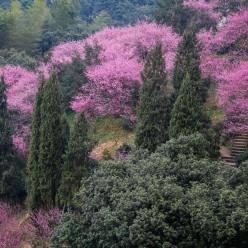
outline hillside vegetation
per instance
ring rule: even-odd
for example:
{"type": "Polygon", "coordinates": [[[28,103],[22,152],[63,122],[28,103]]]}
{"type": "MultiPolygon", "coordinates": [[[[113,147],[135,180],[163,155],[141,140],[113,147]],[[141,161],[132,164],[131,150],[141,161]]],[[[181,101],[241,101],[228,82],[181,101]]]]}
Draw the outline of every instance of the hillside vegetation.
{"type": "Polygon", "coordinates": [[[248,248],[248,184],[248,6],[248,0],[126,0],[122,1],[104,0],[21,0],[5,1],[0,2],[0,248],[62,248],[102,248],[107,247],[150,248],[248,248]]]}

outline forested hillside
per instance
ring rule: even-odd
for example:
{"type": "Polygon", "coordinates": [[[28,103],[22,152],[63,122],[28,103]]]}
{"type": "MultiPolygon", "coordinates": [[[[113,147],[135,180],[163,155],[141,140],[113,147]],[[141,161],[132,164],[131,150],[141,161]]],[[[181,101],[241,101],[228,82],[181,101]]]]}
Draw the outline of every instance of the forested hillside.
{"type": "Polygon", "coordinates": [[[248,0],[94,0],[2,0],[0,11],[0,248],[102,248],[106,247],[131,248],[173,248],[248,248],[248,44],[248,0]]]}
{"type": "MultiPolygon", "coordinates": [[[[94,1],[88,0],[73,0],[74,4],[80,5],[80,13],[83,19],[87,21],[92,21],[95,17],[100,15],[104,13],[107,13],[111,19],[112,23],[116,25],[123,25],[131,23],[145,17],[151,17],[152,12],[154,8],[155,2],[154,0],[129,0],[119,1],[109,0],[105,1],[99,0],[94,1]]],[[[11,0],[1,0],[0,6],[7,8],[10,6],[11,0]]],[[[32,4],[33,0],[20,0],[22,6],[27,7],[32,4]]],[[[47,4],[51,5],[55,1],[47,0],[47,4]]],[[[69,1],[64,1],[65,3],[69,1]]]]}

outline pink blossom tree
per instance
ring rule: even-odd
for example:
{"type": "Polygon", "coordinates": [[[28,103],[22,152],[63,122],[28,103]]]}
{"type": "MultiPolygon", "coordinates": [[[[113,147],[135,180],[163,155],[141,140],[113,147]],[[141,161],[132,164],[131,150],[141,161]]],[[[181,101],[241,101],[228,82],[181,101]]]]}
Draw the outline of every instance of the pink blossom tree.
{"type": "Polygon", "coordinates": [[[108,114],[112,114],[126,117],[133,120],[135,119],[135,114],[131,106],[131,92],[134,82],[141,84],[140,73],[143,67],[143,59],[146,53],[158,42],[163,45],[163,50],[166,60],[166,69],[170,75],[173,69],[174,61],[178,43],[180,39],[178,35],[173,32],[171,28],[153,23],[139,23],[138,25],[121,28],[107,28],[91,36],[86,40],[61,44],[53,49],[52,55],[50,63],[46,65],[42,65],[42,69],[45,73],[52,67],[71,62],[73,57],[77,53],[81,58],[85,58],[85,45],[92,46],[98,44],[101,48],[99,56],[100,64],[89,66],[87,70],[87,75],[89,79],[89,84],[83,86],[80,93],[74,99],[71,104],[72,109],[78,112],[84,111],[89,116],[95,116],[108,114]]]}
{"type": "Polygon", "coordinates": [[[22,221],[17,220],[20,213],[21,208],[17,206],[12,206],[4,202],[0,202],[0,248],[12,248],[20,246],[24,236],[32,242],[46,244],[51,236],[55,227],[58,225],[61,218],[62,213],[58,208],[48,210],[48,211],[43,210],[39,210],[31,213],[22,221]]]}
{"type": "Polygon", "coordinates": [[[248,110],[247,106],[248,100],[248,64],[247,60],[248,54],[246,45],[248,41],[248,10],[243,10],[238,13],[228,16],[226,24],[218,29],[216,33],[207,31],[203,31],[198,35],[201,45],[202,50],[201,59],[201,66],[202,72],[205,77],[212,77],[217,83],[219,103],[220,107],[224,109],[226,116],[225,125],[227,133],[240,133],[248,131],[248,110]]]}
{"type": "MultiPolygon", "coordinates": [[[[106,28],[102,31],[97,33],[82,41],[74,41],[61,44],[53,49],[51,59],[47,64],[41,63],[35,72],[28,71],[18,66],[6,66],[0,69],[0,75],[4,76],[8,89],[7,93],[9,108],[19,111],[22,115],[29,117],[32,112],[33,104],[37,89],[38,81],[38,74],[42,73],[46,79],[50,76],[51,70],[55,68],[59,70],[61,64],[71,63],[73,58],[76,54],[85,59],[85,49],[86,45],[91,46],[98,44],[101,48],[99,56],[100,61],[100,65],[92,65],[88,67],[87,72],[89,80],[89,84],[83,86],[80,92],[71,103],[72,108],[78,112],[83,111],[90,116],[95,116],[109,114],[124,116],[134,121],[135,115],[131,105],[131,93],[134,82],[141,86],[140,73],[143,67],[143,59],[147,52],[158,42],[162,43],[163,47],[163,51],[166,58],[166,69],[170,75],[173,67],[177,46],[180,38],[169,27],[152,23],[140,23],[134,26],[130,26],[123,28],[106,28]]],[[[26,152],[27,148],[26,143],[26,138],[29,131],[28,127],[21,122],[19,122],[16,129],[17,131],[13,137],[13,142],[22,152],[26,152]]]]}
{"type": "Polygon", "coordinates": [[[29,132],[28,124],[26,123],[32,112],[33,106],[34,101],[37,89],[38,81],[38,77],[35,72],[31,72],[19,66],[6,65],[0,69],[0,76],[2,76],[7,86],[7,97],[8,107],[10,110],[19,111],[19,118],[15,120],[15,133],[13,136],[13,142],[17,149],[23,153],[27,152],[27,145],[26,138],[29,132]]]}
{"type": "Polygon", "coordinates": [[[39,241],[37,242],[47,243],[53,232],[54,228],[58,225],[62,215],[62,212],[57,208],[53,209],[46,211],[42,209],[41,209],[36,212],[31,213],[29,217],[28,223],[26,224],[25,229],[26,232],[32,240],[36,240],[36,242],[39,241]]]}
{"type": "Polygon", "coordinates": [[[6,203],[0,202],[0,248],[8,248],[17,247],[19,246],[21,242],[22,236],[24,233],[14,215],[16,212],[10,205],[6,203]]]}

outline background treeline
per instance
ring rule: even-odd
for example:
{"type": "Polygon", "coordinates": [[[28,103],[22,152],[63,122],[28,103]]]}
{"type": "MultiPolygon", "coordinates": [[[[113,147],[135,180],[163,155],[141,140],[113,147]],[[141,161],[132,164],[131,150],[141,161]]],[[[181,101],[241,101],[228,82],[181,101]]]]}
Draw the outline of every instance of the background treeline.
{"type": "Polygon", "coordinates": [[[50,49],[54,45],[60,42],[68,39],[79,38],[85,37],[85,28],[80,19],[80,9],[76,1],[63,1],[54,0],[52,5],[48,6],[44,0],[35,0],[25,8],[19,1],[12,1],[9,8],[3,9],[0,10],[0,36],[1,38],[0,49],[8,49],[13,48],[19,51],[24,51],[28,54],[33,56],[35,55],[42,54],[50,49]],[[80,35],[80,37],[75,36],[80,35]]]}
{"type": "Polygon", "coordinates": [[[56,0],[52,1],[38,0],[24,0],[20,1],[16,0],[10,1],[1,1],[0,18],[0,49],[8,49],[13,48],[19,51],[24,51],[31,56],[45,54],[51,47],[64,41],[81,39],[91,33],[99,30],[105,26],[114,25],[123,25],[131,23],[150,15],[152,11],[154,0],[138,1],[114,1],[110,0],[106,1],[72,0],[56,0]]]}

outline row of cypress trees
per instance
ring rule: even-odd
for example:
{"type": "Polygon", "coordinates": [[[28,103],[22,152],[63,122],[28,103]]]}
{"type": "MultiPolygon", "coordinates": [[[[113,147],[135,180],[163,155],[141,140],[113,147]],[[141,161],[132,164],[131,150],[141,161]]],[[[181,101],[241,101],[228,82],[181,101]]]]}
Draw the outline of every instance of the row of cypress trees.
{"type": "Polygon", "coordinates": [[[146,149],[153,153],[158,146],[172,138],[176,138],[182,135],[189,135],[196,132],[207,133],[210,126],[210,121],[204,108],[208,90],[208,82],[202,80],[199,66],[200,61],[197,44],[196,34],[193,28],[189,28],[184,34],[182,41],[179,46],[171,86],[164,71],[165,66],[161,44],[157,44],[147,57],[142,77],[144,85],[141,91],[139,107],[138,108],[138,123],[136,135],[136,143],[138,147],[146,149]]]}
{"type": "Polygon", "coordinates": [[[27,169],[27,191],[28,195],[27,200],[28,207],[32,209],[43,208],[51,208],[57,206],[71,205],[73,194],[78,188],[82,177],[88,169],[89,162],[88,155],[91,146],[88,136],[88,125],[83,115],[78,116],[76,123],[71,133],[65,117],[62,101],[62,96],[58,82],[57,76],[54,72],[48,81],[41,80],[40,86],[38,92],[32,122],[32,129],[30,147],[27,169]]]}

